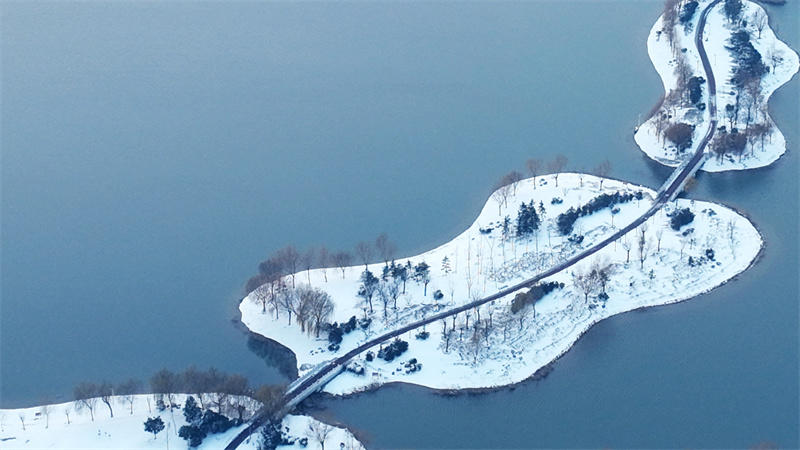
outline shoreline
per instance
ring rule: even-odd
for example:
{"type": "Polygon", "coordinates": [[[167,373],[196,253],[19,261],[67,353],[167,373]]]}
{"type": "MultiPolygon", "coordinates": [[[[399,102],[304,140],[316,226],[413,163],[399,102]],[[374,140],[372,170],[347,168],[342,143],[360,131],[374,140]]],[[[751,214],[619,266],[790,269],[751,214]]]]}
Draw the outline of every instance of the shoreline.
{"type": "MultiPolygon", "coordinates": [[[[736,221],[739,232],[744,232],[747,240],[743,242],[745,246],[743,250],[732,251],[730,264],[706,274],[712,279],[694,279],[693,275],[664,273],[661,268],[647,266],[651,273],[651,285],[653,270],[659,270],[658,280],[666,290],[664,294],[647,298],[647,285],[631,290],[631,294],[625,294],[624,289],[611,293],[614,301],[610,301],[611,309],[593,312],[578,311],[576,318],[563,315],[560,309],[569,303],[571,297],[567,294],[553,294],[558,300],[548,300],[551,309],[555,316],[543,316],[547,320],[556,320],[551,325],[535,323],[527,327],[525,333],[531,332],[530,326],[536,327],[532,330],[537,336],[556,332],[551,341],[543,337],[539,338],[529,336],[521,338],[530,344],[540,346],[533,350],[524,348],[515,350],[525,359],[521,365],[516,359],[512,361],[495,361],[488,356],[489,365],[494,364],[486,373],[479,373],[482,369],[481,363],[474,367],[462,360],[453,359],[453,355],[439,352],[437,359],[449,359],[448,363],[435,361],[433,371],[442,371],[443,376],[449,377],[455,373],[460,373],[453,380],[442,384],[442,380],[435,381],[439,375],[434,375],[433,379],[429,379],[423,375],[425,371],[405,377],[394,372],[389,374],[391,364],[368,365],[366,369],[367,373],[373,372],[373,378],[365,377],[359,378],[346,372],[332,381],[325,387],[325,391],[331,394],[345,396],[362,391],[368,391],[383,384],[402,383],[422,386],[428,389],[447,391],[454,389],[462,390],[485,389],[493,390],[507,387],[537,376],[541,369],[562,356],[595,324],[604,319],[622,313],[681,302],[697,297],[727,283],[752,266],[759,259],[764,247],[764,242],[760,234],[749,218],[724,205],[696,200],[678,199],[678,204],[691,207],[696,210],[710,211],[709,217],[722,215],[715,218],[703,219],[717,224],[726,217],[736,221]],[[667,285],[670,276],[686,279],[678,284],[667,285]],[[529,368],[529,360],[534,364],[529,368]],[[705,280],[712,283],[704,285],[705,280]],[[734,255],[738,251],[742,255],[734,255]],[[381,374],[376,378],[376,372],[381,374]],[[565,325],[567,330],[562,330],[565,325]],[[498,371],[502,372],[498,377],[498,371]]],[[[255,309],[253,302],[244,302],[239,306],[242,310],[243,323],[254,332],[264,335],[295,353],[298,365],[312,366],[328,358],[337,356],[341,353],[331,353],[314,349],[321,341],[307,338],[282,324],[271,319],[272,313],[263,314],[255,309]]],[[[587,199],[601,191],[592,191],[592,186],[597,187],[599,179],[590,175],[574,173],[561,174],[559,188],[552,189],[552,175],[537,177],[537,184],[542,183],[536,190],[532,189],[532,181],[528,179],[522,181],[520,196],[530,195],[547,196],[556,193],[567,192],[572,196],[587,199]],[[578,188],[578,179],[586,183],[586,187],[578,188]]],[[[474,242],[480,235],[474,233],[480,226],[495,223],[490,220],[497,217],[497,206],[490,197],[473,223],[467,230],[452,240],[418,256],[417,260],[431,254],[435,255],[452,254],[449,248],[467,242],[474,242]],[[473,236],[465,241],[465,235],[469,237],[472,230],[473,236]],[[493,217],[486,218],[487,214],[493,217]]],[[[602,192],[608,192],[616,189],[631,192],[637,189],[646,192],[646,196],[652,196],[652,190],[643,186],[608,179],[604,179],[605,184],[602,192]]],[[[648,281],[642,281],[643,271],[631,267],[635,264],[626,264],[624,274],[620,277],[631,276],[637,279],[636,283],[648,283],[648,281]]],[[[662,260],[670,254],[678,255],[675,246],[676,239],[672,239],[670,245],[665,237],[665,244],[661,247],[667,256],[658,256],[662,260]]],[[[432,362],[434,347],[421,353],[428,356],[419,358],[423,364],[432,362]]],[[[428,325],[432,340],[441,333],[434,328],[442,328],[435,324],[428,325]]],[[[718,242],[715,246],[722,261],[727,252],[718,242]]],[[[655,222],[666,220],[665,213],[661,212],[649,220],[655,222]]],[[[560,272],[547,279],[565,281],[565,273],[560,272]]],[[[435,344],[423,344],[412,339],[410,343],[410,349],[424,345],[430,346],[435,344]]],[[[334,301],[338,303],[343,294],[334,289],[333,295],[334,301]]],[[[354,342],[350,341],[342,344],[344,350],[355,347],[354,342]]],[[[363,266],[352,266],[350,272],[359,272],[363,270],[363,266]]],[[[581,225],[591,228],[593,226],[605,229],[602,223],[581,225]]],[[[620,249],[615,248],[613,252],[609,249],[606,254],[619,255],[620,249]]],[[[334,320],[345,320],[347,313],[333,317],[334,320]]],[[[362,363],[365,350],[356,360],[362,363]]],[[[701,221],[694,223],[702,228],[706,222],[701,221]]],[[[603,236],[597,235],[589,240],[599,240],[603,236]]],[[[377,263],[375,268],[381,268],[384,263],[377,263]]],[[[620,216],[620,226],[626,223],[620,216]]],[[[309,277],[315,279],[314,269],[309,277]]],[[[409,350],[410,356],[418,355],[409,350]]],[[[439,259],[428,259],[435,263],[439,259]]],[[[702,235],[698,235],[698,240],[702,240],[702,235]]],[[[708,269],[690,269],[694,270],[710,270],[708,269]]],[[[497,301],[505,302],[506,298],[497,301]]],[[[326,287],[322,283],[317,286],[326,287]]],[[[508,280],[509,285],[514,280],[508,280]]],[[[516,200],[511,204],[518,204],[516,200]]],[[[565,201],[564,209],[568,205],[565,201]]],[[[592,229],[589,234],[597,230],[592,229]]],[[[707,241],[713,237],[706,237],[707,241]]],[[[711,269],[717,267],[712,264],[711,269]]],[[[635,207],[642,209],[641,205],[635,207]]],[[[628,236],[634,234],[633,230],[628,236]]],[[[668,209],[675,206],[669,205],[668,209]]],[[[537,311],[542,307],[537,306],[537,311]]],[[[642,202],[650,204],[646,200],[642,202]]],[[[307,274],[301,274],[305,278],[307,274]]],[[[571,304],[566,308],[572,308],[571,304]]],[[[637,260],[635,266],[639,265],[637,260]]]]}

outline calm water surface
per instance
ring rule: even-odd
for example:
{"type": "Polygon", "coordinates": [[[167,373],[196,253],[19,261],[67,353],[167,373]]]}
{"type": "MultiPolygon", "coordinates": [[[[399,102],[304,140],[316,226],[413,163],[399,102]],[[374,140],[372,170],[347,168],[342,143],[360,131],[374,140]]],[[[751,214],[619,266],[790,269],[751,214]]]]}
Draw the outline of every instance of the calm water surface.
{"type": "MultiPolygon", "coordinates": [[[[3,407],[29,405],[46,398],[68,398],[72,385],[83,379],[145,378],[162,366],[181,369],[192,363],[245,374],[255,382],[283,381],[286,377],[248,348],[246,336],[231,324],[242,282],[268,253],[288,243],[348,248],[385,230],[406,254],[421,251],[448,240],[472,222],[495,180],[530,157],[568,156],[572,169],[590,168],[608,157],[617,177],[656,187],[669,171],[646,160],[634,147],[630,130],[661,94],[661,84],[647,57],[644,40],[661,7],[659,2],[545,2],[498,3],[356,3],[48,4],[2,3],[2,271],[0,401],[3,407]]],[[[744,174],[704,175],[694,197],[721,201],[749,213],[769,243],[760,263],[734,282],[694,301],[613,318],[593,327],[545,380],[486,395],[445,398],[413,386],[393,386],[351,399],[324,402],[329,416],[367,432],[372,447],[397,447],[666,446],[742,447],[766,440],[798,446],[798,337],[797,242],[797,157],[792,151],[774,167],[744,174]]],[[[798,142],[797,81],[775,95],[770,105],[793,150],[798,142]]],[[[780,36],[797,49],[797,4],[774,9],[780,36]]]]}

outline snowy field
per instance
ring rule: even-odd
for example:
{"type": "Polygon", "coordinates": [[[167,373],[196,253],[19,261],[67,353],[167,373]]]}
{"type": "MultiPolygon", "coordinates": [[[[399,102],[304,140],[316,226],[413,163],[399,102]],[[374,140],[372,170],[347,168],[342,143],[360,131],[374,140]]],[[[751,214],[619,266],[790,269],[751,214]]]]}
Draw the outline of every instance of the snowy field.
{"type": "MultiPolygon", "coordinates": [[[[728,208],[708,202],[679,200],[668,205],[645,223],[644,262],[640,257],[638,241],[640,228],[575,266],[546,280],[563,282],[566,286],[545,296],[533,309],[528,307],[514,314],[510,310],[511,295],[466,314],[427,326],[428,339],[417,339],[418,330],[402,336],[409,344],[408,351],[390,363],[377,358],[368,363],[364,353],[355,359],[366,371],[361,375],[345,371],[324,388],[333,394],[347,394],[397,380],[442,389],[495,387],[522,381],[562,354],[593,324],[609,316],[638,308],[667,304],[691,298],[720,285],[746,269],[759,253],[763,241],[754,226],[745,218],[728,208]],[[573,274],[583,272],[593,264],[610,265],[612,274],[606,288],[608,299],[603,301],[596,291],[587,298],[573,284],[573,274]],[[678,208],[689,208],[695,215],[694,220],[677,231],[670,229],[668,214],[678,208]],[[413,358],[423,366],[418,371],[408,362],[413,358]],[[453,330],[448,341],[443,330],[453,330]],[[473,325],[480,316],[481,327],[473,325]]],[[[249,295],[240,305],[242,320],[251,330],[283,344],[295,352],[301,375],[314,365],[338,356],[368,339],[430,314],[485,296],[530,277],[603,239],[650,208],[653,190],[615,180],[570,173],[559,175],[557,188],[554,174],[520,181],[505,203],[491,197],[471,227],[448,243],[420,255],[400,259],[396,262],[428,263],[431,280],[425,296],[424,284],[409,280],[395,307],[390,303],[384,319],[383,303],[376,301],[370,327],[345,334],[339,351],[328,351],[326,337],[301,332],[296,324],[289,325],[286,311],[266,309],[249,295]],[[619,205],[615,215],[608,208],[577,220],[573,233],[585,236],[582,243],[571,242],[555,230],[555,218],[571,206],[579,207],[600,194],[618,192],[627,193],[644,192],[644,198],[619,205]],[[508,215],[514,223],[521,202],[544,205],[541,227],[528,238],[503,238],[498,224],[508,215]],[[437,300],[432,294],[440,289],[444,297],[437,300]]],[[[331,294],[336,307],[330,321],[346,322],[350,316],[365,317],[364,300],[356,295],[364,265],[344,268],[344,277],[338,268],[318,269],[296,274],[296,283],[309,283],[331,294]]],[[[370,264],[368,269],[379,276],[385,263],[370,264]]]]}
{"type": "MultiPolygon", "coordinates": [[[[767,14],[760,5],[744,0],[742,14],[746,22],[745,28],[750,34],[752,43],[770,70],[762,77],[760,106],[755,108],[753,122],[771,125],[771,129],[764,138],[748,142],[742,157],[709,158],[701,170],[712,172],[748,169],[767,166],[777,160],[786,150],[786,143],[783,135],[769,115],[766,105],[773,92],[792,78],[800,66],[798,55],[783,42],[778,39],[768,24],[759,32],[756,18],[767,14]]],[[[735,104],[735,89],[731,82],[733,59],[728,48],[732,30],[724,14],[722,1],[709,12],[703,36],[704,45],[715,76],[717,87],[716,101],[719,125],[730,125],[725,114],[726,105],[735,104]]],[[[681,153],[657,131],[656,116],[665,110],[663,104],[660,111],[639,127],[635,135],[635,140],[639,146],[649,157],[666,165],[677,166],[683,158],[693,153],[702,138],[709,119],[708,110],[700,111],[690,106],[667,106],[672,122],[681,121],[695,126],[692,146],[681,153]]],[[[678,78],[675,72],[676,63],[674,54],[663,34],[663,17],[659,17],[652,28],[647,41],[648,53],[663,82],[666,94],[676,88],[678,78]]],[[[694,34],[701,12],[712,0],[701,0],[689,27],[676,24],[676,48],[685,49],[686,60],[694,75],[706,77],[694,41],[694,34]]],[[[702,85],[704,103],[707,99],[708,89],[707,82],[702,85]]],[[[737,121],[743,120],[741,111],[737,121]]]]}
{"type": "MultiPolygon", "coordinates": [[[[111,402],[115,417],[110,417],[108,407],[98,400],[92,421],[88,410],[76,411],[73,402],[49,405],[46,414],[42,407],[0,410],[0,449],[16,449],[180,449],[188,447],[185,441],[177,435],[177,430],[186,423],[181,410],[158,412],[155,407],[155,402],[152,395],[136,395],[133,400],[133,415],[129,403],[116,396],[111,402]],[[146,418],[160,416],[166,427],[154,439],[153,434],[143,431],[146,418]],[[21,416],[24,420],[24,431],[22,423],[21,416]]],[[[307,438],[310,433],[309,425],[316,420],[306,416],[287,416],[281,426],[290,428],[287,434],[298,439],[307,438]]],[[[346,429],[333,427],[326,441],[326,448],[338,449],[343,442],[347,449],[363,448],[346,429]]],[[[200,449],[223,449],[246,425],[232,428],[224,433],[210,435],[204,439],[200,449]]],[[[242,449],[258,449],[259,435],[253,435],[238,448],[242,449]]],[[[308,438],[308,448],[317,450],[321,446],[312,438],[308,438]]],[[[175,402],[183,404],[187,396],[177,393],[175,402]]],[[[301,448],[299,442],[292,446],[283,446],[278,448],[301,448]]]]}

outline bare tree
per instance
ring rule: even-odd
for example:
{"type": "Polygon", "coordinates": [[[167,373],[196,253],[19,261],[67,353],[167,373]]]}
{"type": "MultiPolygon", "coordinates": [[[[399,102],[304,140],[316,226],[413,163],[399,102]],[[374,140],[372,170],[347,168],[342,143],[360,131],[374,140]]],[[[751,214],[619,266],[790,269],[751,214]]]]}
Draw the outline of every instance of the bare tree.
{"type": "Polygon", "coordinates": [[[748,133],[751,123],[753,120],[753,113],[758,111],[758,107],[763,103],[763,97],[760,78],[755,78],[746,83],[744,87],[744,90],[747,95],[747,101],[745,105],[746,110],[745,125],[745,133],[748,133]]]}
{"type": "Polygon", "coordinates": [[[352,260],[352,256],[349,252],[341,251],[333,254],[331,257],[332,262],[341,270],[342,278],[343,280],[345,277],[345,268],[351,264],[352,260]]]}
{"type": "Polygon", "coordinates": [[[276,410],[282,406],[283,399],[285,392],[285,387],[278,385],[264,385],[257,389],[254,395],[256,400],[260,402],[266,411],[271,414],[278,411],[276,410]]]}
{"type": "Polygon", "coordinates": [[[389,239],[386,233],[381,233],[376,239],[375,246],[380,256],[383,260],[388,267],[389,261],[393,259],[396,251],[396,247],[389,239]]]}
{"type": "Polygon", "coordinates": [[[534,189],[536,189],[536,176],[539,175],[542,168],[542,162],[540,159],[532,158],[526,161],[526,166],[530,175],[533,179],[534,189]]]}
{"type": "Polygon", "coordinates": [[[288,317],[288,324],[291,325],[292,318],[292,314],[296,312],[297,308],[297,298],[295,289],[285,289],[280,292],[279,297],[280,304],[287,313],[288,317]]]}
{"type": "Polygon", "coordinates": [[[667,0],[665,3],[662,19],[662,26],[663,24],[662,32],[667,37],[670,47],[674,48],[676,23],[678,16],[678,11],[680,0],[667,0]]]}
{"type": "Polygon", "coordinates": [[[131,378],[117,386],[116,391],[117,394],[120,395],[122,401],[129,404],[130,414],[133,415],[134,411],[134,406],[136,395],[141,392],[141,382],[135,379],[131,378]]]}
{"type": "Polygon", "coordinates": [[[548,164],[548,169],[552,174],[555,180],[556,186],[558,188],[558,177],[561,171],[566,167],[568,160],[566,156],[562,155],[557,155],[555,159],[548,164]]]}
{"type": "Polygon", "coordinates": [[[605,178],[610,174],[611,170],[611,165],[610,160],[606,159],[598,165],[593,169],[593,173],[600,178],[600,188],[602,189],[605,178]]]}
{"type": "Polygon", "coordinates": [[[368,268],[368,264],[372,257],[373,253],[373,249],[371,245],[367,242],[362,241],[357,244],[355,248],[355,252],[358,257],[365,266],[365,270],[369,269],[368,268]]]}
{"type": "Polygon", "coordinates": [[[735,259],[735,250],[737,242],[736,235],[736,231],[737,227],[735,218],[731,218],[727,223],[726,227],[728,232],[728,237],[730,248],[731,254],[735,259]]]}
{"type": "Polygon", "coordinates": [[[166,406],[172,410],[172,405],[174,402],[174,396],[178,389],[179,380],[177,375],[169,370],[164,368],[155,373],[150,379],[150,386],[153,393],[166,398],[166,406]]]}
{"type": "Polygon", "coordinates": [[[758,39],[761,39],[761,34],[768,24],[768,18],[763,9],[757,8],[751,20],[758,32],[758,39]]]}
{"type": "Polygon", "coordinates": [[[67,421],[67,425],[71,424],[70,419],[71,406],[68,404],[64,406],[64,411],[67,421]]]}
{"type": "Polygon", "coordinates": [[[279,311],[277,297],[278,291],[284,286],[284,277],[285,269],[282,261],[276,256],[263,261],[259,266],[259,271],[264,282],[263,286],[268,286],[268,294],[263,292],[257,295],[265,295],[260,299],[264,301],[263,307],[266,308],[266,304],[270,304],[275,311],[277,320],[279,311]]]}
{"type": "Polygon", "coordinates": [[[523,174],[515,170],[513,170],[504,176],[507,182],[511,187],[514,195],[516,195],[516,190],[520,181],[524,179],[523,174]]]}
{"type": "Polygon", "coordinates": [[[310,299],[310,316],[315,334],[316,337],[318,337],[323,324],[327,322],[334,310],[335,306],[329,294],[317,288],[312,288],[308,294],[310,299]]]}
{"type": "MultiPolygon", "coordinates": [[[[378,287],[377,292],[383,306],[384,319],[387,319],[388,312],[388,305],[392,300],[396,298],[399,293],[399,285],[395,283],[391,280],[384,280],[380,281],[378,287]]],[[[396,300],[395,303],[396,306],[396,300]]]]}
{"type": "Polygon", "coordinates": [[[325,246],[321,246],[317,254],[317,262],[323,275],[324,279],[326,283],[328,282],[327,275],[327,268],[331,261],[331,256],[328,250],[325,246]]]}
{"type": "Polygon", "coordinates": [[[113,388],[112,384],[106,381],[102,381],[98,386],[98,394],[102,402],[106,404],[110,412],[110,418],[114,418],[113,411],[111,404],[111,399],[113,395],[113,388]]]}
{"type": "Polygon", "coordinates": [[[588,297],[599,289],[600,286],[598,277],[591,271],[584,271],[577,268],[572,274],[573,285],[584,297],[584,303],[588,303],[588,297]]]}
{"type": "Polygon", "coordinates": [[[498,183],[495,188],[494,192],[492,194],[492,198],[497,202],[498,206],[498,214],[501,214],[501,208],[506,205],[509,196],[511,192],[511,186],[507,184],[503,184],[506,178],[502,178],[498,183]]]}
{"type": "Polygon", "coordinates": [[[632,247],[630,242],[626,235],[622,237],[622,240],[621,245],[626,252],[626,264],[629,263],[630,252],[632,247]]]}
{"type": "Polygon", "coordinates": [[[21,422],[22,426],[22,430],[24,431],[26,430],[25,425],[25,413],[21,411],[18,414],[18,416],[21,422]]]}
{"type": "Polygon", "coordinates": [[[295,289],[294,295],[295,299],[294,310],[296,318],[296,322],[301,326],[301,332],[312,332],[311,321],[311,314],[314,292],[309,286],[302,285],[295,289]]]}
{"type": "Polygon", "coordinates": [[[657,252],[660,253],[660,247],[661,243],[664,233],[664,227],[658,227],[655,233],[657,241],[657,252]]]}
{"type": "Polygon", "coordinates": [[[39,412],[40,414],[45,417],[46,421],[45,429],[49,428],[49,415],[52,409],[50,405],[46,403],[41,406],[40,405],[39,412]]]}
{"type": "Polygon", "coordinates": [[[783,51],[777,48],[773,47],[768,47],[764,49],[764,60],[770,64],[772,73],[776,72],[777,65],[781,64],[784,60],[784,56],[783,51]]]}
{"type": "MultiPolygon", "coordinates": [[[[262,313],[266,313],[266,306],[269,300],[274,297],[271,293],[269,287],[262,285],[253,291],[251,294],[253,301],[262,306],[262,313]]],[[[277,309],[276,311],[276,320],[277,318],[277,309]]]]}
{"type": "Polygon", "coordinates": [[[473,333],[470,339],[470,349],[473,354],[473,364],[477,364],[477,359],[480,354],[482,347],[482,336],[480,331],[478,327],[476,326],[473,331],[473,333]]]}
{"type": "Polygon", "coordinates": [[[297,271],[298,273],[301,260],[301,256],[294,246],[289,245],[279,250],[276,254],[276,258],[279,262],[285,273],[291,277],[292,281],[292,287],[295,288],[295,278],[297,271]]]}
{"type": "Polygon", "coordinates": [[[309,423],[309,429],[307,432],[307,436],[312,439],[316,440],[320,445],[321,449],[324,450],[325,446],[325,442],[328,437],[334,428],[327,424],[314,420],[309,423]]]}
{"type": "MultiPolygon", "coordinates": [[[[447,330],[442,333],[442,339],[444,343],[444,351],[446,354],[449,350],[449,346],[454,332],[454,328],[450,328],[452,329],[447,330]]],[[[443,320],[445,328],[446,328],[446,321],[443,320]]]]}
{"type": "Polygon", "coordinates": [[[639,254],[640,264],[640,268],[643,269],[643,264],[647,257],[647,254],[650,248],[650,241],[646,238],[646,234],[648,227],[646,223],[645,223],[640,226],[638,239],[637,241],[639,254]]]}
{"type": "Polygon", "coordinates": [[[89,382],[82,382],[76,386],[73,391],[74,397],[75,410],[78,411],[85,409],[89,410],[92,422],[95,419],[93,414],[97,403],[98,386],[96,384],[89,382]]]}
{"type": "Polygon", "coordinates": [[[307,281],[309,285],[311,284],[310,275],[310,270],[313,266],[316,260],[316,251],[313,247],[305,251],[300,257],[300,261],[307,274],[307,281]]]}

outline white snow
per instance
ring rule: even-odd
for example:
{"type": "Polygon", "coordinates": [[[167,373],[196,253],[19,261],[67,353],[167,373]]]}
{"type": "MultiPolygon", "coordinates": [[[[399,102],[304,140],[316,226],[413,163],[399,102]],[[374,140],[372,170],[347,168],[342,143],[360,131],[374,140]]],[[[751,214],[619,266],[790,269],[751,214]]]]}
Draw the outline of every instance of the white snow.
{"type": "MultiPolygon", "coordinates": [[[[186,423],[181,409],[159,412],[155,407],[153,395],[135,395],[132,415],[128,403],[122,401],[120,397],[114,397],[111,401],[115,416],[111,419],[107,406],[98,400],[92,421],[88,410],[76,411],[73,402],[49,405],[49,419],[42,411],[42,406],[17,409],[0,409],[0,449],[41,449],[45,448],[68,449],[151,449],[186,448],[186,442],[176,434],[178,429],[186,423]],[[152,434],[144,431],[144,423],[147,418],[160,416],[166,427],[154,438],[152,434]],[[24,417],[24,431],[20,415],[24,417]],[[69,411],[69,423],[65,411],[69,411]]],[[[220,434],[208,435],[199,449],[222,449],[247,425],[240,425],[220,434]]],[[[290,427],[294,436],[303,437],[314,419],[306,416],[287,416],[281,425],[290,427]]],[[[351,448],[361,448],[359,444],[347,430],[335,428],[326,440],[327,448],[339,448],[339,443],[353,444],[351,448]]],[[[238,447],[242,449],[256,449],[259,437],[256,433],[238,447]]],[[[174,398],[177,403],[182,405],[187,396],[178,393],[174,398]]],[[[310,438],[308,448],[315,449],[320,445],[310,438]]]]}
{"type": "MultiPolygon", "coordinates": [[[[633,231],[626,236],[632,245],[629,264],[622,243],[609,245],[595,256],[549,279],[564,282],[566,287],[550,294],[537,304],[535,320],[529,307],[520,331],[519,314],[510,314],[511,295],[481,308],[481,318],[485,323],[492,312],[493,327],[476,356],[469,344],[471,329],[459,341],[457,333],[445,353],[441,322],[428,325],[429,339],[417,340],[413,331],[402,338],[409,342],[409,350],[393,362],[365,361],[363,354],[356,359],[367,368],[363,377],[345,371],[324,388],[333,394],[347,394],[397,380],[442,389],[494,387],[521,381],[565,352],[592,324],[609,316],[643,307],[667,304],[694,297],[724,283],[750,266],[763,244],[759,233],[747,219],[727,208],[713,203],[678,199],[677,207],[693,210],[695,221],[676,232],[669,228],[667,213],[677,208],[674,202],[648,220],[647,238],[653,241],[641,270],[633,231]],[[584,268],[599,258],[613,263],[616,270],[608,287],[609,300],[605,304],[590,297],[591,308],[572,286],[571,273],[584,268]],[[714,248],[716,261],[705,261],[697,267],[689,267],[687,258],[700,259],[707,248],[714,248]],[[422,364],[422,370],[407,374],[403,363],[414,357],[422,364]],[[734,224],[734,242],[729,241],[728,223],[734,224]],[[662,235],[661,250],[657,251],[656,235],[662,235]],[[681,233],[690,228],[695,232],[685,237],[681,233]],[[503,342],[504,322],[507,336],[503,342]]],[[[302,333],[296,324],[288,325],[286,312],[266,311],[249,296],[240,304],[243,323],[253,331],[281,343],[295,352],[302,374],[314,365],[332,358],[377,335],[430,314],[484,296],[528,278],[614,232],[617,226],[631,222],[651,205],[653,190],[611,179],[604,180],[602,191],[599,177],[577,174],[560,174],[556,188],[554,175],[537,177],[535,190],[533,178],[521,181],[505,206],[490,197],[472,226],[449,242],[428,252],[397,261],[427,262],[431,267],[431,280],[426,297],[422,285],[409,280],[406,294],[398,302],[397,311],[389,307],[387,321],[383,319],[383,306],[376,301],[372,325],[365,331],[359,329],[345,336],[339,352],[328,352],[325,338],[302,333]],[[602,192],[633,192],[643,190],[645,199],[619,205],[620,212],[614,216],[607,209],[577,220],[574,232],[586,236],[581,245],[571,244],[555,230],[555,217],[571,206],[581,206],[602,192]],[[542,225],[532,238],[502,240],[497,224],[508,214],[514,221],[520,202],[542,202],[547,210],[542,225]],[[450,259],[451,272],[445,273],[442,263],[444,256],[450,259]],[[431,294],[440,288],[445,297],[437,302],[431,294]],[[491,234],[480,233],[479,228],[495,227],[491,234]],[[563,199],[563,204],[550,204],[555,196],[563,199]]],[[[297,274],[296,282],[309,283],[330,293],[336,305],[331,321],[345,322],[350,316],[364,317],[362,298],[356,297],[363,265],[346,268],[344,280],[339,269],[327,269],[328,282],[324,281],[323,268],[297,274]]],[[[384,263],[369,264],[369,269],[379,276],[384,263]]],[[[466,320],[462,313],[456,321],[460,325],[466,320]]],[[[470,324],[474,323],[477,314],[472,311],[470,324]]],[[[447,319],[447,329],[451,328],[453,319],[447,319]]]]}
{"type": "MultiPolygon", "coordinates": [[[[762,107],[758,108],[753,122],[772,125],[771,133],[761,142],[748,142],[741,159],[728,156],[723,159],[709,158],[700,170],[711,172],[748,169],[767,166],[777,160],[786,150],[786,143],[783,135],[768,114],[766,104],[774,91],[793,77],[800,67],[800,60],[795,52],[779,39],[768,25],[759,33],[752,18],[759,14],[766,14],[762,7],[752,2],[744,0],[742,15],[747,21],[746,29],[750,34],[752,43],[762,56],[763,62],[770,67],[769,72],[762,78],[761,87],[763,96],[762,107]],[[773,54],[783,59],[773,66],[771,59],[773,54]]],[[[725,106],[735,102],[734,89],[730,81],[733,62],[729,51],[725,48],[733,30],[725,18],[722,1],[709,12],[703,35],[704,45],[715,76],[717,87],[716,100],[719,125],[726,125],[725,106]]],[[[681,153],[656,130],[656,114],[639,127],[635,135],[635,140],[641,149],[651,158],[665,165],[676,166],[696,149],[704,133],[710,115],[707,110],[699,114],[696,108],[673,106],[668,109],[674,119],[696,126],[692,147],[681,153]]],[[[661,35],[663,17],[659,17],[652,28],[647,41],[648,52],[667,93],[676,88],[677,78],[674,72],[675,59],[666,38],[661,35]]],[[[701,0],[688,30],[680,24],[676,24],[676,48],[686,48],[687,60],[694,75],[706,77],[694,42],[694,32],[701,12],[712,0],[701,0]]],[[[704,100],[708,95],[707,81],[703,86],[704,100]]],[[[665,111],[663,104],[659,111],[665,111]]]]}

